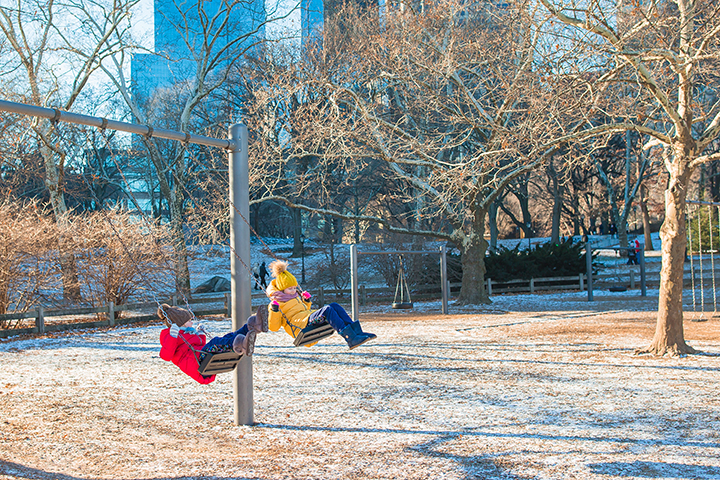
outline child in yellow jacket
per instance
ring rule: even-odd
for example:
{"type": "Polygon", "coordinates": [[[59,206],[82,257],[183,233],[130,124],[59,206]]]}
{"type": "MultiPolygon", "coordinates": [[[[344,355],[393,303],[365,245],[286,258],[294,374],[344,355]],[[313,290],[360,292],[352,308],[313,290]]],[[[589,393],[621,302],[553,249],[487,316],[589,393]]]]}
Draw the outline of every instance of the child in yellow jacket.
{"type": "Polygon", "coordinates": [[[267,288],[266,293],[271,300],[269,311],[268,324],[269,330],[278,331],[282,326],[294,339],[299,334],[300,330],[312,323],[319,323],[325,320],[344,338],[350,349],[353,349],[372,339],[377,338],[374,334],[363,332],[359,322],[353,322],[343,307],[336,303],[328,304],[315,311],[311,307],[310,294],[304,290],[301,294],[296,278],[287,269],[288,263],[278,260],[269,264],[270,272],[274,278],[267,288]]]}

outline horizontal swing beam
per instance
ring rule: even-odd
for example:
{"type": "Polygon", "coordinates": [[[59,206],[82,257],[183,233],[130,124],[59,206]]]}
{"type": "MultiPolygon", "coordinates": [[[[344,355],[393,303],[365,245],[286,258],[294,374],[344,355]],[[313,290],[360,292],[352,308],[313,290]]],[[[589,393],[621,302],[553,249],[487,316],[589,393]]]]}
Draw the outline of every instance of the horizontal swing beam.
{"type": "Polygon", "coordinates": [[[372,252],[362,252],[358,251],[356,255],[394,255],[417,254],[438,254],[442,255],[442,251],[394,251],[372,252]]]}
{"type": "Polygon", "coordinates": [[[233,141],[225,139],[219,139],[160,128],[155,128],[145,125],[116,121],[101,117],[97,117],[73,113],[56,109],[0,100],[0,111],[7,112],[48,119],[52,121],[58,121],[126,132],[140,135],[150,138],[159,138],[232,150],[236,150],[238,146],[233,141]]]}

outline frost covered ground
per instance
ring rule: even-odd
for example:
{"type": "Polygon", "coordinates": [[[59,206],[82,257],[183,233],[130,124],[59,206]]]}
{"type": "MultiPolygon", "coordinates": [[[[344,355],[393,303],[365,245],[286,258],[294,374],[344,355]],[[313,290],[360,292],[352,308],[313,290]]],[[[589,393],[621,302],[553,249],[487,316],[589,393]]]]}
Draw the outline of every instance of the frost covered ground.
{"type": "MultiPolygon", "coordinates": [[[[350,352],[337,335],[312,348],[293,348],[290,337],[280,332],[260,335],[253,360],[255,426],[234,426],[232,374],[224,374],[207,387],[198,384],[158,357],[159,323],[0,340],[0,479],[95,480],[219,479],[720,479],[720,321],[709,312],[693,312],[692,291],[686,292],[686,340],[703,354],[678,359],[633,355],[634,348],[645,346],[653,336],[658,290],[650,290],[644,299],[635,291],[613,293],[598,290],[592,303],[584,292],[494,296],[492,306],[460,308],[450,303],[450,316],[441,315],[439,302],[416,302],[412,311],[396,311],[383,304],[363,307],[360,317],[365,329],[379,335],[376,341],[350,352]]],[[[191,264],[194,286],[214,275],[228,276],[229,261],[225,251],[201,255],[191,264]]],[[[205,319],[210,331],[218,335],[230,329],[229,320],[205,319]]],[[[307,269],[317,268],[323,256],[307,253],[307,269]]],[[[253,261],[272,260],[259,246],[253,247],[253,261]]],[[[292,259],[291,270],[298,275],[299,259],[292,259]]]]}
{"type": "MultiPolygon", "coordinates": [[[[632,350],[651,341],[657,292],[645,299],[629,294],[598,294],[591,304],[583,294],[498,296],[488,308],[461,309],[452,305],[449,317],[440,314],[438,303],[420,304],[413,311],[399,312],[380,305],[360,312],[364,328],[379,335],[375,342],[349,352],[337,335],[312,348],[294,348],[286,333],[261,334],[254,357],[254,426],[234,426],[232,374],[222,374],[214,384],[201,386],[158,357],[158,324],[0,341],[0,402],[0,479],[370,479],[720,479],[720,322],[715,317],[703,322],[685,321],[687,342],[705,353],[683,358],[636,357],[632,350]]],[[[207,321],[215,334],[228,330],[229,321],[207,321]]]]}

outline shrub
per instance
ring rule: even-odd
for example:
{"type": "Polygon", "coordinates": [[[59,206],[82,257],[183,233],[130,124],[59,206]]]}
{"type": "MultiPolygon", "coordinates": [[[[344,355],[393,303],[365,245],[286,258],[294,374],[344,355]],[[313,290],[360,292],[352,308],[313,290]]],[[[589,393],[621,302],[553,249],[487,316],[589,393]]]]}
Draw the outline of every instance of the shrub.
{"type": "Polygon", "coordinates": [[[578,242],[555,243],[548,242],[530,250],[519,250],[520,244],[511,250],[501,246],[496,252],[489,253],[485,258],[486,272],[486,278],[491,278],[495,281],[501,282],[516,279],[525,279],[545,277],[558,277],[578,275],[586,271],[586,262],[583,243],[578,242]]]}
{"type": "MultiPolygon", "coordinates": [[[[51,286],[57,272],[56,230],[55,225],[48,213],[39,207],[37,203],[30,202],[22,204],[6,201],[0,205],[0,315],[10,311],[25,312],[37,305],[43,289],[51,286]]],[[[0,321],[0,328],[13,328],[19,325],[19,321],[0,321]]]]}
{"type": "Polygon", "coordinates": [[[172,272],[172,264],[167,254],[167,238],[160,226],[142,224],[125,212],[117,210],[112,210],[90,214],[75,218],[72,223],[79,261],[79,272],[85,296],[95,305],[104,304],[111,301],[118,305],[126,303],[137,291],[144,289],[155,291],[161,289],[166,272],[172,272]]]}

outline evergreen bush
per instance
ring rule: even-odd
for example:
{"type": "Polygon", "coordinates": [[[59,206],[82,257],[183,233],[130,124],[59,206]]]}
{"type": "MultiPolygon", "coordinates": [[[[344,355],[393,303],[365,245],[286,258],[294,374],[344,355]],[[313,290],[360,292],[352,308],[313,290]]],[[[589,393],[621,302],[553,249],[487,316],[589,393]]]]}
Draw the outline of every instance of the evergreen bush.
{"type": "Polygon", "coordinates": [[[531,250],[519,250],[520,244],[511,249],[500,247],[495,252],[491,252],[485,257],[486,273],[486,278],[490,278],[494,281],[501,282],[516,279],[525,279],[547,277],[558,277],[575,276],[586,271],[586,263],[583,243],[567,241],[559,243],[548,242],[540,245],[531,250]]]}
{"type": "MultiPolygon", "coordinates": [[[[561,243],[546,242],[531,250],[521,250],[519,243],[513,248],[500,246],[493,252],[489,252],[485,258],[486,273],[485,278],[490,278],[496,282],[503,282],[518,279],[576,276],[586,272],[586,262],[583,242],[566,241],[561,243]]],[[[453,256],[448,262],[448,275],[451,282],[459,282],[462,278],[462,269],[458,254],[453,256]]]]}

